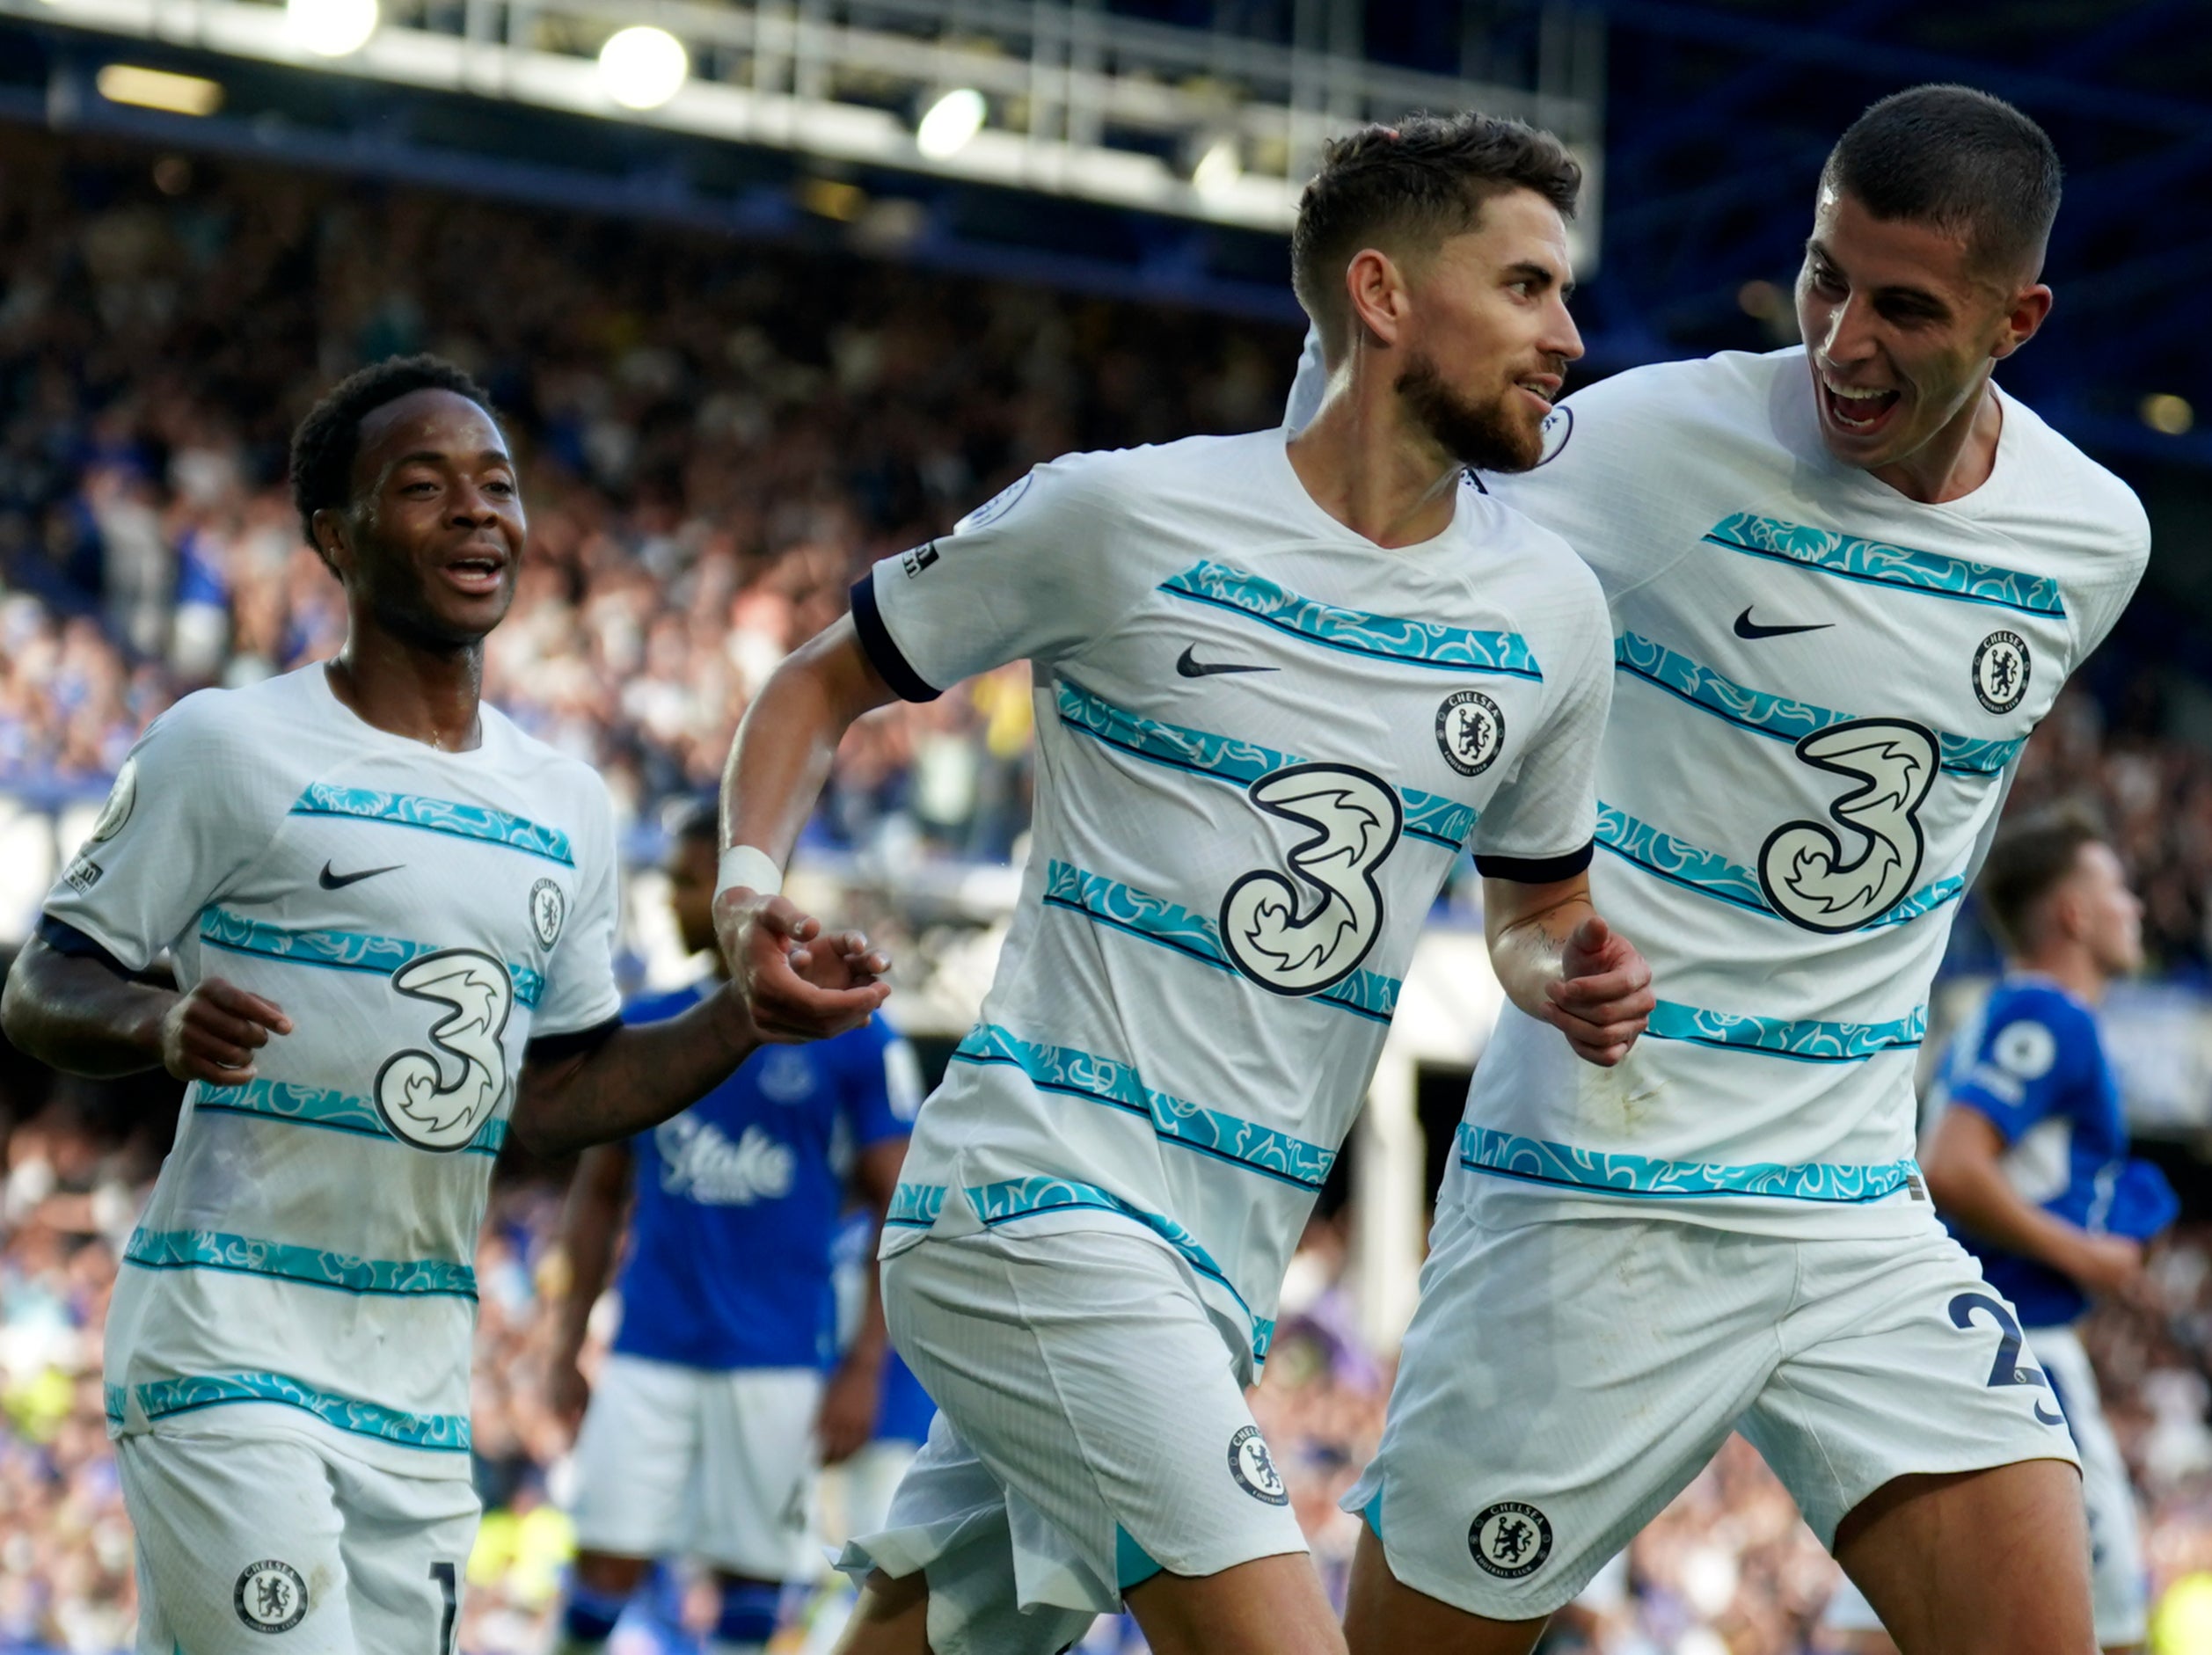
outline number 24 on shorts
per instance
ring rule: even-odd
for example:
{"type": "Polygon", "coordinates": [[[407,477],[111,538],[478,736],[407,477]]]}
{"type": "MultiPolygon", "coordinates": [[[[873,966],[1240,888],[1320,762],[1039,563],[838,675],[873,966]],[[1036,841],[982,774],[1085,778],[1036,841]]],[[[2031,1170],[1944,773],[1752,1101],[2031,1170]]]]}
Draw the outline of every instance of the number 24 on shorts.
{"type": "MultiPolygon", "coordinates": [[[[1984,1312],[2002,1333],[1998,1352],[1987,1382],[1991,1388],[2018,1386],[2048,1389],[2048,1380],[2038,1367],[2020,1365],[2019,1359],[2023,1345],[2022,1331],[2008,1307],[1989,1294],[1967,1292],[1954,1295],[1948,1306],[1950,1319],[1956,1327],[1966,1330],[1976,1324],[1976,1312],[1984,1312]]],[[[2044,1424],[2064,1425],[2063,1414],[2055,1410],[2048,1411],[2040,1397],[2034,1403],[2035,1417],[2044,1424]]]]}

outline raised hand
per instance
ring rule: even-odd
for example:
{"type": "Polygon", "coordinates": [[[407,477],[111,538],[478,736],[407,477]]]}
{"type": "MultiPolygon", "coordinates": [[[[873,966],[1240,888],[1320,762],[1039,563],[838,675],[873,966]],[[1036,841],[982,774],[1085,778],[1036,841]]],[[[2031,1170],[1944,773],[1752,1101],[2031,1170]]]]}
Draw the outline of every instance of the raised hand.
{"type": "Polygon", "coordinates": [[[821,923],[780,895],[766,896],[739,887],[718,894],[714,910],[717,936],[728,964],[733,988],[743,999],[757,1034],[768,1041],[797,1042],[825,1038],[858,1026],[888,998],[889,988],[877,980],[889,968],[887,958],[869,949],[865,936],[850,930],[824,936],[821,923]]]}
{"type": "Polygon", "coordinates": [[[1613,931],[1602,918],[1593,914],[1578,926],[1563,949],[1561,978],[1544,986],[1549,1003],[1539,1015],[1565,1035],[1578,1056],[1601,1067],[1613,1067],[1622,1060],[1642,1031],[1655,1003],[1649,966],[1634,945],[1613,931]]]}
{"type": "Polygon", "coordinates": [[[294,1025],[275,1003],[239,988],[220,978],[208,977],[179,997],[164,1014],[160,1027],[162,1061],[166,1071],[177,1079],[223,1086],[239,1085],[257,1078],[255,1055],[273,1034],[288,1035],[294,1025]]]}

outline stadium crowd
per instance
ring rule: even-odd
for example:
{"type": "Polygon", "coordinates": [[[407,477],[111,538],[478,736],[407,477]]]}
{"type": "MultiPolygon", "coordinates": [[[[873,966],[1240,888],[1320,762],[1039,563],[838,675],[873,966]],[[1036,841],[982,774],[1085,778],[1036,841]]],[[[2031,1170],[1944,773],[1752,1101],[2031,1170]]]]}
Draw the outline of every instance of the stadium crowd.
{"type": "MultiPolygon", "coordinates": [[[[40,808],[97,797],[145,722],[193,687],[247,682],[331,653],[342,623],[336,586],[300,540],[282,473],[286,436],[318,390],[362,360],[426,347],[461,361],[493,388],[521,452],[533,537],[515,610],[488,652],[487,693],[534,732],[595,763],[633,824],[712,782],[748,699],[782,654],[840,614],[848,581],[871,560],[929,537],[1035,461],[1066,450],[1253,427],[1276,417],[1297,344],[1292,332],[820,256],[263,171],[246,179],[195,164],[0,130],[0,792],[40,808]]],[[[173,1095],[63,1083],[0,1068],[0,1644],[100,1652],[128,1647],[134,1615],[129,1535],[101,1424],[98,1351],[116,1257],[164,1148],[173,1095]]],[[[491,1512],[473,1564],[462,1644],[475,1652],[543,1650],[569,1536],[558,1508],[567,1440],[543,1397],[558,1191],[539,1176],[505,1179],[483,1239],[475,1431],[478,1482],[491,1512]]],[[[1810,1647],[1835,1571],[1757,1459],[1739,1442],[1639,1540],[1625,1566],[1561,1621],[1554,1644],[1625,1655],[1778,1655],[1810,1647]]],[[[918,857],[1003,862],[1026,825],[1031,733],[1026,672],[1018,666],[867,720],[846,744],[814,838],[900,868],[918,857]]],[[[2212,1650],[2212,1437],[2204,1425],[2212,1322],[2212,1236],[2194,1231],[2165,1246],[2156,1272],[2164,1311],[2100,1310],[2091,1336],[2147,1503],[2166,1651],[2212,1650]]],[[[2149,901],[2150,944],[2165,968],[2201,970],[2212,866],[2212,757],[2106,718],[2088,693],[2070,692],[2031,745],[2019,799],[2095,785],[2149,901]]],[[[1389,1372],[1353,1331],[1336,1233],[1322,1225],[1300,1258],[1259,1411],[1325,1573],[1340,1582],[1356,1527],[1333,1506],[1377,1440],[1389,1372]]],[[[20,937],[29,912],[0,914],[0,937],[20,937]]]]}
{"type": "MultiPolygon", "coordinates": [[[[9,1135],[0,1246],[0,1651],[40,1649],[96,1655],[128,1648],[135,1609],[129,1535],[102,1423],[98,1367],[99,1334],[118,1251],[154,1165],[145,1148],[104,1137],[66,1091],[9,1135]]],[[[553,1243],[559,1192],[539,1180],[501,1187],[477,1261],[482,1293],[474,1411],[478,1484],[489,1512],[471,1568],[461,1645],[473,1655],[537,1655],[550,1645],[560,1573],[573,1541],[560,1508],[569,1442],[545,1401],[543,1380],[560,1258],[553,1243]]],[[[1838,1574],[1762,1462],[1737,1440],[1554,1628],[1552,1655],[1786,1655],[1832,1648],[1818,1622],[1838,1574]]],[[[2161,1312],[2107,1306],[2093,1315],[2086,1334],[2107,1386],[2106,1400],[2144,1498],[2158,1600],[2156,1655],[2195,1655],[2212,1647],[2212,1433],[2206,1429],[2205,1355],[2212,1349],[2212,1232],[2199,1227],[2163,1243],[2152,1265],[2161,1312]]],[[[1337,1276],[1344,1254],[1337,1230],[1320,1224],[1294,1268],[1284,1330],[1256,1405],[1325,1577],[1340,1590],[1357,1526],[1334,1505],[1379,1439],[1389,1372],[1361,1343],[1337,1276]]],[[[683,1598],[668,1613],[675,1629],[617,1641],[623,1655],[682,1648],[683,1598]]],[[[807,1614],[819,1629],[839,1595],[830,1589],[800,1608],[787,1648],[807,1648],[807,1614]]],[[[1121,1651],[1127,1629],[1101,1622],[1089,1648],[1121,1651]]]]}

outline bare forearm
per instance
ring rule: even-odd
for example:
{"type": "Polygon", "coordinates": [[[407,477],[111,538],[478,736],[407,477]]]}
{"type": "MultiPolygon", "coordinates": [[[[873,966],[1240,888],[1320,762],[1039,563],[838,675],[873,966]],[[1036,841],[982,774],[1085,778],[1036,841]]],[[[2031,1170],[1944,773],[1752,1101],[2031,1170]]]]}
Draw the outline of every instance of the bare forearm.
{"type": "Polygon", "coordinates": [[[59,1070],[96,1078],[122,1075],[157,1067],[162,1063],[161,1023],[179,996],[173,991],[131,981],[97,959],[63,955],[35,938],[27,944],[11,972],[0,1005],[0,1020],[10,1040],[26,1054],[59,1070]]]}
{"type": "Polygon", "coordinates": [[[2026,1200],[2012,1185],[1998,1164],[1953,1157],[1924,1167],[1937,1208],[1981,1240],[2004,1250],[2037,1259],[2070,1275],[2086,1231],[2026,1200]]]}
{"type": "Polygon", "coordinates": [[[786,860],[820,795],[845,731],[856,718],[892,698],[888,689],[867,666],[849,619],[836,623],[785,660],[763,687],[741,723],[724,773],[721,794],[723,843],[757,846],[780,864],[786,860]]]}
{"type": "Polygon", "coordinates": [[[621,1029],[581,1057],[527,1068],[511,1124],[519,1139],[537,1154],[555,1155],[619,1140],[659,1124],[678,1113],[729,1075],[761,1044],[741,1004],[726,987],[676,1018],[621,1029]]]}
{"type": "MultiPolygon", "coordinates": [[[[1566,944],[1577,929],[1594,911],[1586,893],[1566,898],[1549,906],[1487,924],[1489,954],[1503,991],[1516,1007],[1532,1016],[1541,1016],[1550,1003],[1545,989],[1549,984],[1560,981],[1566,944]]],[[[1500,911],[1495,904],[1486,900],[1486,912],[1493,915],[1500,911]]]]}
{"type": "Polygon", "coordinates": [[[559,1309],[555,1335],[556,1356],[573,1361],[583,1345],[591,1311],[610,1280],[622,1210],[621,1186],[627,1176],[628,1156],[617,1146],[606,1145],[587,1151],[572,1185],[564,1221],[562,1243],[569,1275],[566,1293],[559,1309]]]}
{"type": "Polygon", "coordinates": [[[908,1141],[900,1137],[871,1145],[858,1156],[853,1182],[875,1221],[869,1240],[869,1262],[864,1279],[863,1301],[859,1323],[845,1360],[879,1368],[890,1346],[880,1291],[880,1267],[874,1256],[882,1227],[894,1200],[908,1141]]]}

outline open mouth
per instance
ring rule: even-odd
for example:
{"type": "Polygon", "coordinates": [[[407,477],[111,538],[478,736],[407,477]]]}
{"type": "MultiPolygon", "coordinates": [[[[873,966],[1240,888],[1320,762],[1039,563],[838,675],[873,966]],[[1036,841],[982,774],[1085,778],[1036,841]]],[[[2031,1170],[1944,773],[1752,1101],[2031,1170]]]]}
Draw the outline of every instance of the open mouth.
{"type": "Polygon", "coordinates": [[[1843,386],[1823,375],[1820,379],[1821,394],[1828,419],[1837,428],[1855,435],[1871,435],[1880,431],[1887,422],[1902,397],[1898,390],[1843,386]]]}
{"type": "Polygon", "coordinates": [[[1515,388],[1529,396],[1537,405],[1542,413],[1548,414],[1551,410],[1563,383],[1557,375],[1539,375],[1521,378],[1515,382],[1515,388]]]}
{"type": "Polygon", "coordinates": [[[488,551],[471,551],[449,560],[443,566],[446,578],[461,590],[472,595],[487,595],[497,592],[501,586],[507,560],[503,554],[488,551]]]}

